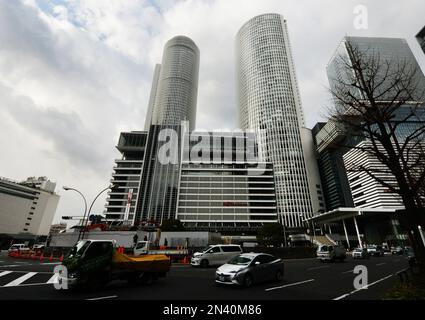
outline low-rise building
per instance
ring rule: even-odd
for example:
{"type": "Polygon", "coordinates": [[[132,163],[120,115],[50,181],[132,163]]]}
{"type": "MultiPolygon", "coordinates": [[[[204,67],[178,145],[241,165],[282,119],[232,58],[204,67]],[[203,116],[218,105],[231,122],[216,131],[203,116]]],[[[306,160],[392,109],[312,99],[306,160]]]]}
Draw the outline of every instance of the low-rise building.
{"type": "Polygon", "coordinates": [[[53,218],[57,208],[60,197],[54,192],[55,184],[44,177],[38,178],[30,178],[23,182],[18,182],[4,178],[0,178],[0,234],[37,236],[48,235],[53,218]]]}

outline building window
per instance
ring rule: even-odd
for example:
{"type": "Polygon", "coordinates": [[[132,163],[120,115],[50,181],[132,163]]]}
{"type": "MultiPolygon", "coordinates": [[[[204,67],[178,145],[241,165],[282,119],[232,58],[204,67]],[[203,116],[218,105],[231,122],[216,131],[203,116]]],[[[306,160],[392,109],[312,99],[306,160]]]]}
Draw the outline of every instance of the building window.
{"type": "Polygon", "coordinates": [[[23,231],[27,232],[29,230],[26,228],[24,228],[23,231]]]}
{"type": "Polygon", "coordinates": [[[35,210],[36,208],[35,207],[31,207],[31,210],[35,210]]]}

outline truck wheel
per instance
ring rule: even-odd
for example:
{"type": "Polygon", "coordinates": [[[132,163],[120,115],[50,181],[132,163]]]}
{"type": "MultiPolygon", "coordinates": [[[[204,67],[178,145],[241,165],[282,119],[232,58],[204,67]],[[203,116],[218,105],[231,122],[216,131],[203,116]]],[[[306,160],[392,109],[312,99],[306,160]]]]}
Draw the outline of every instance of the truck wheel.
{"type": "Polygon", "coordinates": [[[137,285],[139,281],[140,277],[140,273],[136,272],[135,272],[131,274],[130,274],[128,278],[127,277],[127,282],[131,285],[137,285]]]}
{"type": "Polygon", "coordinates": [[[203,259],[200,264],[201,267],[204,268],[208,268],[209,264],[208,260],[207,259],[203,259]]]}
{"type": "Polygon", "coordinates": [[[141,276],[141,280],[142,284],[146,285],[150,285],[154,282],[154,278],[152,274],[150,273],[144,273],[142,277],[141,276]]]}

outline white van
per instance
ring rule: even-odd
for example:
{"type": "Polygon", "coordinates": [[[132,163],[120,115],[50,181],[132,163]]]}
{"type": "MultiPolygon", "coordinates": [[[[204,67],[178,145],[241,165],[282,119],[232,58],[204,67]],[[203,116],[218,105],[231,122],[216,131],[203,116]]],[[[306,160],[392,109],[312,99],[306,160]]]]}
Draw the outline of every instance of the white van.
{"type": "Polygon", "coordinates": [[[221,244],[217,245],[211,245],[204,249],[200,252],[195,252],[191,260],[191,265],[196,266],[207,267],[213,265],[221,265],[226,263],[233,258],[241,254],[242,254],[242,248],[238,245],[228,245],[221,244]]]}
{"type": "Polygon", "coordinates": [[[25,251],[29,251],[30,249],[24,244],[13,244],[8,250],[9,254],[10,252],[25,251]]]}
{"type": "Polygon", "coordinates": [[[342,261],[345,260],[346,256],[346,252],[344,247],[339,245],[321,245],[317,250],[317,259],[318,259],[323,262],[324,261],[333,261],[338,260],[342,261]]]}

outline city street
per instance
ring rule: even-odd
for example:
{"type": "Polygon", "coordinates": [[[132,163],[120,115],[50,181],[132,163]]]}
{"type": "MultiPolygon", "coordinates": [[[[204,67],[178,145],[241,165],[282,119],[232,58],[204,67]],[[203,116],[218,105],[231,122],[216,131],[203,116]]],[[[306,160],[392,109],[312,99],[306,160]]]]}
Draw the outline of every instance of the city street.
{"type": "Polygon", "coordinates": [[[104,299],[177,300],[246,300],[253,299],[280,300],[303,299],[381,299],[385,292],[399,280],[396,273],[408,267],[405,256],[394,256],[372,257],[368,260],[354,260],[349,256],[345,262],[329,263],[322,263],[313,259],[286,260],[284,281],[280,283],[272,282],[256,285],[249,289],[218,286],[214,283],[215,268],[204,269],[194,268],[188,265],[173,265],[166,278],[162,278],[151,286],[142,286],[133,287],[124,282],[119,281],[110,283],[106,288],[97,291],[77,293],[63,290],[58,292],[53,286],[54,277],[53,268],[60,262],[43,262],[10,258],[3,251],[0,255],[0,300],[11,299],[35,299],[46,300],[69,299],[100,300],[104,299]],[[353,281],[356,276],[353,272],[355,265],[363,265],[367,266],[369,288],[360,290],[354,288],[353,281]]]}

